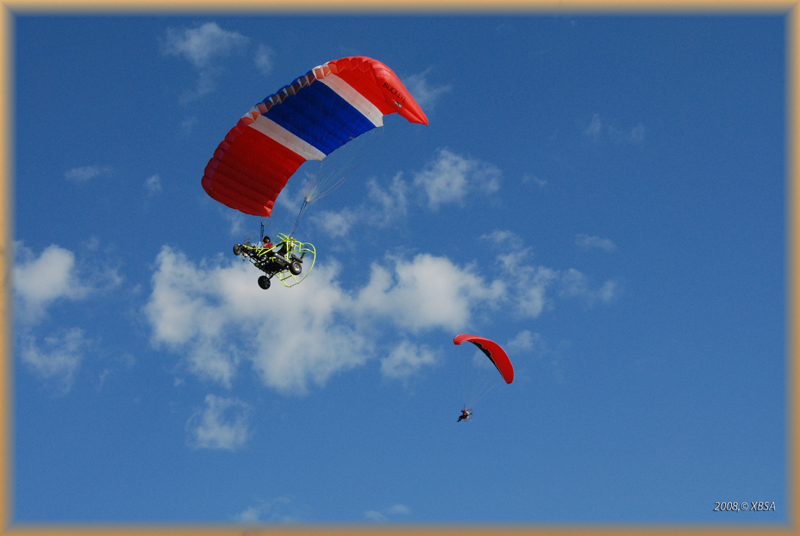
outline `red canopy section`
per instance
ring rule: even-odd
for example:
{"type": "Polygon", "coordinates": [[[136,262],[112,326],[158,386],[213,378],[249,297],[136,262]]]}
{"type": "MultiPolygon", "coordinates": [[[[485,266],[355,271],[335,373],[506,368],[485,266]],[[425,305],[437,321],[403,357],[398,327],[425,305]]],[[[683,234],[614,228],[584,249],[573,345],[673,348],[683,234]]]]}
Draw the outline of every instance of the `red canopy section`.
{"type": "Polygon", "coordinates": [[[476,346],[490,359],[500,373],[507,384],[512,384],[514,377],[514,372],[512,364],[506,353],[498,344],[491,340],[483,337],[467,334],[462,334],[457,336],[453,340],[454,344],[459,345],[466,341],[473,343],[476,346]]]}

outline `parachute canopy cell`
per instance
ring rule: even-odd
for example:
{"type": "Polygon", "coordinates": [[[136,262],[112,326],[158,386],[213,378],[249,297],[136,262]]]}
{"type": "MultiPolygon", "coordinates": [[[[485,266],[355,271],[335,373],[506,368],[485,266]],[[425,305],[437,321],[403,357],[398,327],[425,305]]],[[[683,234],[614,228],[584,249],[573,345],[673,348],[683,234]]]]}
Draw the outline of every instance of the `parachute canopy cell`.
{"type": "Polygon", "coordinates": [[[512,384],[514,377],[514,372],[513,367],[506,353],[498,344],[491,340],[478,336],[466,334],[462,334],[455,337],[453,341],[455,345],[459,345],[463,342],[467,341],[472,343],[480,349],[491,361],[495,366],[507,384],[512,384]]]}
{"type": "Polygon", "coordinates": [[[204,171],[202,186],[211,197],[229,207],[254,216],[269,217],[277,197],[295,171],[307,160],[319,160],[363,133],[382,126],[384,115],[398,113],[412,123],[428,124],[428,118],[394,72],[381,62],[367,57],[358,56],[339,59],[317,67],[256,105],[244,116],[219,145],[204,171]]]}

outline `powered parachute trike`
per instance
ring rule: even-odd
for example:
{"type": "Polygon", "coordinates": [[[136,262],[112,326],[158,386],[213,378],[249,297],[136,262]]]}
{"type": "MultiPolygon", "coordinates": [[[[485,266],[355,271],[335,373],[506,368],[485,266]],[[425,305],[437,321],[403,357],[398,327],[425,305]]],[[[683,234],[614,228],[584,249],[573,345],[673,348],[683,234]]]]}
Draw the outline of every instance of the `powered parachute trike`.
{"type": "MultiPolygon", "coordinates": [[[[334,151],[365,133],[383,126],[383,116],[396,113],[412,123],[429,124],[426,115],[393,71],[381,62],[367,57],[355,56],[331,61],[315,68],[257,104],[232,128],[217,148],[204,171],[202,186],[209,196],[228,207],[253,216],[270,217],[276,200],[288,181],[303,163],[310,160],[321,161],[334,151]]],[[[332,191],[344,178],[335,176],[317,180],[306,193],[293,230],[289,235],[282,235],[285,252],[265,251],[249,244],[237,244],[234,253],[247,259],[264,272],[258,282],[263,289],[269,287],[269,279],[275,275],[286,287],[299,283],[296,261],[307,277],[317,253],[311,244],[296,241],[293,236],[308,204],[332,191]]]]}
{"type": "Polygon", "coordinates": [[[258,285],[265,290],[271,286],[271,280],[274,276],[286,287],[291,287],[300,283],[310,272],[315,262],[316,254],[314,246],[309,243],[303,243],[291,237],[278,233],[280,240],[277,244],[265,247],[248,243],[234,245],[232,253],[249,261],[265,274],[258,278],[258,285]],[[307,271],[303,271],[304,260],[308,264],[307,271]]]}

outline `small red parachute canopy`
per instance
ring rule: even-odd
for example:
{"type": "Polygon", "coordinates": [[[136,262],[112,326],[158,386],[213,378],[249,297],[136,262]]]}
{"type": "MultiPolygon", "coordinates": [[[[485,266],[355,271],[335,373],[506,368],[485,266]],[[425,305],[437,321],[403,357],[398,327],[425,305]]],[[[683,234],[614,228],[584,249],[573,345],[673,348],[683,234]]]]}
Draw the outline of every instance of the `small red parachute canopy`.
{"type": "Polygon", "coordinates": [[[455,337],[453,341],[455,345],[459,345],[463,342],[467,341],[472,343],[480,349],[492,362],[500,373],[507,384],[512,384],[514,377],[514,372],[513,367],[506,353],[498,344],[491,340],[478,336],[466,334],[462,334],[455,337]]]}
{"type": "Polygon", "coordinates": [[[383,116],[396,113],[413,123],[428,124],[426,115],[393,71],[381,62],[367,57],[344,57],[318,66],[257,104],[231,130],[217,148],[204,171],[202,185],[209,196],[229,207],[250,215],[269,217],[277,198],[289,179],[303,163],[309,160],[321,160],[340,147],[369,130],[383,126],[383,116]]]}

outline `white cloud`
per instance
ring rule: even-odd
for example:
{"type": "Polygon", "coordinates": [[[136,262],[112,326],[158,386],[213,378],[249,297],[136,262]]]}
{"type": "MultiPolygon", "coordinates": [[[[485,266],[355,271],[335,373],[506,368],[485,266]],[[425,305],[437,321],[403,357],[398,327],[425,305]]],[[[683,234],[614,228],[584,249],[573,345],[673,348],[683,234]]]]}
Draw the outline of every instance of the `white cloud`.
{"type": "Polygon", "coordinates": [[[123,368],[129,371],[136,363],[136,358],[132,353],[126,352],[113,356],[111,366],[105,367],[103,369],[97,376],[96,391],[100,392],[109,379],[116,376],[120,368],[123,368]]]}
{"type": "Polygon", "coordinates": [[[253,523],[258,522],[261,518],[261,510],[257,507],[248,507],[242,512],[234,517],[235,520],[244,523],[253,523]]]}
{"type": "Polygon", "coordinates": [[[225,324],[231,320],[225,308],[218,306],[218,300],[226,297],[215,295],[222,289],[220,280],[227,274],[242,276],[247,266],[242,264],[222,272],[199,269],[188,263],[184,254],[175,254],[168,248],[164,248],[157,258],[159,268],[153,277],[153,291],[145,310],[155,329],[153,340],[156,344],[163,343],[174,349],[188,347],[187,364],[189,369],[200,377],[220,382],[229,387],[239,362],[235,344],[225,344],[225,324]]]}
{"type": "Polygon", "coordinates": [[[397,219],[407,215],[408,205],[407,197],[408,185],[402,178],[402,173],[398,172],[392,179],[391,182],[385,190],[374,178],[369,180],[367,184],[371,206],[375,207],[369,219],[370,223],[384,226],[397,219]]]}
{"type": "Polygon", "coordinates": [[[260,500],[256,505],[248,507],[242,512],[234,517],[235,520],[242,523],[255,523],[263,521],[278,521],[285,522],[294,520],[295,516],[286,514],[285,511],[290,507],[292,502],[289,497],[282,496],[269,501],[260,500]]]}
{"type": "Polygon", "coordinates": [[[597,298],[604,303],[608,303],[614,300],[619,294],[619,286],[617,282],[612,280],[607,280],[596,293],[597,298]]]}
{"type": "Polygon", "coordinates": [[[518,268],[523,261],[530,255],[531,247],[524,248],[522,239],[514,233],[509,231],[496,230],[492,232],[482,235],[480,238],[485,241],[492,247],[503,252],[501,256],[501,261],[508,271],[518,268]]]}
{"type": "Polygon", "coordinates": [[[396,504],[384,510],[389,514],[392,515],[407,515],[411,513],[410,508],[405,505],[401,504],[396,504]]]}
{"type": "Polygon", "coordinates": [[[435,103],[440,96],[450,91],[451,87],[447,85],[432,86],[427,79],[430,69],[423,72],[412,75],[405,78],[404,84],[419,105],[424,110],[427,108],[433,108],[435,103]]]}
{"type": "Polygon", "coordinates": [[[313,182],[313,177],[306,176],[297,176],[303,171],[302,169],[292,177],[292,181],[282,190],[275,203],[275,207],[281,206],[288,214],[296,214],[298,213],[313,182]],[[296,190],[291,187],[291,183],[299,183],[303,184],[296,190]]]}
{"type": "MultiPolygon", "coordinates": [[[[35,335],[36,329],[45,329],[38,325],[46,318],[48,308],[58,301],[76,301],[86,299],[94,292],[119,285],[122,279],[113,269],[97,271],[84,277],[79,276],[74,252],[55,245],[48,246],[38,257],[20,242],[14,242],[16,263],[13,269],[13,281],[15,297],[15,309],[18,333],[17,338],[22,361],[41,378],[50,381],[55,381],[63,392],[69,391],[89,343],[82,329],[75,327],[60,332],[47,326],[47,334],[42,344],[35,335]]],[[[92,239],[87,244],[87,250],[92,250],[92,239]]]]}
{"type": "Polygon", "coordinates": [[[634,143],[641,143],[644,139],[646,130],[643,124],[640,124],[635,127],[631,129],[627,136],[627,141],[634,143]]]}
{"type": "Polygon", "coordinates": [[[254,59],[256,67],[262,74],[266,75],[272,72],[274,64],[275,52],[269,47],[260,43],[254,59]]]}
{"type": "Polygon", "coordinates": [[[153,342],[157,345],[165,344],[173,350],[186,355],[188,368],[197,375],[230,386],[242,357],[239,349],[247,349],[244,353],[266,385],[284,392],[304,393],[310,381],[322,385],[335,372],[361,364],[367,359],[364,339],[347,324],[337,322],[338,316],[348,314],[349,300],[333,280],[339,269],[335,266],[316,266],[313,275],[296,288],[286,289],[276,282],[267,294],[256,286],[257,273],[249,264],[236,261],[220,265],[198,267],[189,262],[185,255],[165,247],[157,258],[157,268],[153,278],[153,291],[144,311],[153,328],[153,342]],[[291,307],[282,307],[281,303],[291,303],[291,307]]]}
{"type": "Polygon", "coordinates": [[[606,124],[601,119],[600,114],[593,114],[592,118],[588,126],[584,128],[584,134],[589,137],[598,140],[602,137],[606,137],[616,142],[624,144],[639,144],[644,141],[646,129],[642,122],[631,128],[621,128],[613,124],[606,124]]]}
{"type": "Polygon", "coordinates": [[[236,32],[225,31],[214,22],[210,22],[194,28],[168,28],[163,45],[164,54],[186,58],[195,68],[202,69],[208,66],[212,61],[227,56],[232,52],[248,43],[248,38],[236,32]]]}
{"type": "MultiPolygon", "coordinates": [[[[473,192],[493,193],[499,189],[501,173],[495,166],[478,160],[468,159],[454,154],[446,149],[439,150],[434,158],[421,172],[414,174],[413,185],[422,193],[413,201],[420,201],[434,211],[444,204],[463,204],[466,196],[473,192]]],[[[314,215],[311,219],[323,232],[333,237],[344,237],[358,225],[367,225],[384,228],[393,224],[408,214],[410,185],[403,178],[402,172],[397,172],[386,186],[372,177],[367,183],[368,190],[367,199],[361,205],[347,208],[339,212],[325,211],[314,215]]],[[[277,199],[292,211],[300,207],[295,201],[285,199],[285,193],[277,199]]]]}
{"type": "Polygon", "coordinates": [[[591,236],[584,234],[578,234],[576,237],[576,245],[584,250],[599,249],[608,252],[612,252],[617,249],[616,245],[609,239],[595,236],[591,236]]]}
{"type": "Polygon", "coordinates": [[[553,281],[557,279],[558,271],[545,267],[526,267],[515,274],[516,278],[516,285],[518,294],[517,303],[517,311],[527,317],[538,318],[548,305],[548,300],[546,296],[547,290],[553,281]]]}
{"type": "Polygon", "coordinates": [[[551,284],[558,279],[558,271],[544,266],[535,266],[529,262],[532,255],[530,247],[525,248],[520,237],[510,231],[495,231],[481,237],[489,243],[491,247],[500,252],[499,256],[500,264],[506,275],[514,297],[513,303],[517,313],[525,317],[538,318],[548,305],[547,291],[551,284]]]}
{"type": "MultiPolygon", "coordinates": [[[[312,385],[322,386],[334,375],[376,359],[376,342],[387,333],[387,353],[380,362],[381,373],[388,378],[405,380],[438,361],[434,350],[408,342],[402,333],[418,334],[436,329],[452,333],[467,328],[476,320],[501,307],[523,317],[536,318],[553,305],[555,298],[583,298],[588,303],[611,300],[617,293],[615,283],[609,281],[598,290],[591,288],[585,275],[576,270],[561,271],[530,263],[530,251],[514,233],[499,231],[486,236],[503,253],[500,273],[493,280],[481,276],[475,265],[458,265],[446,257],[422,253],[410,258],[391,256],[372,263],[368,280],[360,287],[347,290],[340,287],[338,263],[318,263],[310,277],[297,287],[286,289],[276,282],[268,291],[261,291],[255,283],[259,274],[249,263],[219,258],[213,262],[193,263],[182,253],[165,246],[157,257],[151,293],[144,311],[152,330],[152,344],[166,347],[180,356],[187,372],[231,388],[242,363],[248,361],[264,385],[286,394],[305,394],[312,385]]],[[[536,336],[522,332],[513,343],[522,347],[535,342],[536,336]]]]}
{"type": "Polygon", "coordinates": [[[369,510],[364,513],[364,518],[373,521],[385,521],[391,518],[395,518],[401,516],[407,516],[412,512],[408,506],[401,504],[395,504],[395,505],[379,510],[369,510]]]}
{"type": "Polygon", "coordinates": [[[77,371],[83,358],[83,353],[88,344],[83,331],[77,327],[58,334],[45,337],[43,345],[39,345],[34,337],[29,335],[21,337],[20,344],[20,355],[22,362],[32,369],[37,375],[46,380],[51,380],[58,383],[62,392],[66,393],[71,389],[77,371]]]}
{"type": "Polygon", "coordinates": [[[111,168],[107,167],[93,166],[72,168],[65,173],[65,178],[75,182],[85,182],[100,176],[107,175],[111,172],[111,168]]]}
{"type": "Polygon", "coordinates": [[[85,298],[90,291],[90,287],[80,280],[77,274],[75,256],[73,252],[53,244],[47,247],[38,258],[34,257],[33,252],[18,241],[15,245],[18,260],[14,268],[14,287],[18,300],[18,318],[26,323],[34,323],[44,317],[47,307],[58,299],[79,300],[85,298]]]}
{"type": "Polygon", "coordinates": [[[219,61],[235,52],[242,51],[249,42],[248,38],[236,32],[223,30],[213,21],[194,28],[168,28],[162,46],[164,54],[176,57],[181,57],[189,61],[198,73],[198,84],[196,90],[186,92],[182,98],[183,103],[187,103],[213,91],[215,87],[215,80],[219,73],[219,61]]]}
{"type": "Polygon", "coordinates": [[[548,298],[548,289],[555,285],[558,289],[558,296],[562,298],[582,298],[588,307],[599,301],[610,303],[618,293],[616,281],[606,281],[599,290],[591,289],[588,276],[575,269],[559,270],[543,266],[536,266],[528,262],[532,254],[530,248],[523,248],[521,239],[513,233],[506,231],[496,231],[481,237],[498,250],[501,264],[507,276],[507,283],[514,298],[513,302],[518,313],[526,317],[536,318],[552,305],[552,300],[548,298]]]}
{"type": "Polygon", "coordinates": [[[537,175],[533,174],[524,174],[522,179],[523,183],[528,183],[532,182],[541,188],[547,187],[548,183],[546,180],[540,179],[537,175]]]}
{"type": "MultiPolygon", "coordinates": [[[[264,384],[284,393],[304,394],[310,384],[323,385],[333,374],[364,364],[374,356],[373,344],[365,334],[387,322],[414,332],[443,328],[450,330],[467,325],[478,306],[504,297],[504,286],[497,281],[487,283],[468,268],[461,268],[442,256],[419,255],[410,261],[397,258],[388,258],[385,265],[373,264],[370,280],[361,290],[351,293],[342,290],[337,283],[338,266],[318,263],[311,277],[295,288],[288,289],[276,284],[265,293],[256,287],[257,273],[248,263],[235,262],[196,266],[180,253],[165,246],[156,260],[156,270],[152,278],[153,290],[144,311],[152,329],[152,342],[157,346],[164,345],[183,356],[186,369],[200,377],[231,387],[241,360],[249,360],[264,384]]],[[[412,360],[412,354],[397,355],[385,370],[391,373],[409,373],[432,360],[423,348],[412,360]]]]}
{"type": "Polygon", "coordinates": [[[248,427],[248,417],[251,407],[240,399],[220,397],[210,394],[205,397],[205,407],[196,411],[187,423],[187,431],[189,435],[188,444],[194,448],[200,448],[234,450],[243,446],[250,435],[248,427]]]}
{"type": "Polygon", "coordinates": [[[530,350],[534,348],[534,346],[541,338],[540,334],[532,332],[528,330],[523,330],[517,334],[514,338],[507,343],[507,347],[510,349],[523,350],[530,350]]]}
{"type": "Polygon", "coordinates": [[[386,515],[379,511],[373,510],[369,510],[364,512],[364,518],[371,521],[383,521],[387,520],[386,515]]]}
{"type": "Polygon", "coordinates": [[[498,280],[487,283],[469,267],[461,268],[445,257],[436,257],[429,254],[419,254],[411,262],[397,258],[392,260],[394,266],[392,271],[374,262],[369,282],[357,295],[356,305],[363,314],[390,318],[396,325],[414,332],[438,328],[453,330],[468,324],[474,308],[481,304],[490,304],[505,297],[506,287],[498,280]]]}
{"type": "Polygon", "coordinates": [[[309,219],[327,235],[337,238],[347,236],[352,229],[359,225],[367,225],[384,228],[392,224],[401,218],[406,216],[408,211],[408,202],[407,197],[408,185],[402,178],[402,173],[397,173],[385,188],[374,178],[367,181],[368,194],[367,201],[356,207],[347,207],[339,212],[323,211],[316,214],[309,219]]]}
{"type": "Polygon", "coordinates": [[[384,377],[403,380],[417,373],[422,367],[434,365],[437,361],[436,354],[424,345],[420,346],[403,340],[401,343],[392,349],[388,357],[381,359],[381,372],[384,377]]]}
{"type": "MultiPolygon", "coordinates": [[[[411,201],[420,202],[437,211],[441,205],[450,204],[463,205],[467,196],[474,193],[490,194],[499,190],[502,173],[497,167],[486,162],[457,155],[446,149],[440,149],[424,169],[414,174],[412,182],[417,196],[411,201]]],[[[408,214],[410,184],[403,179],[402,171],[394,175],[389,183],[384,185],[373,177],[367,183],[368,191],[367,198],[361,205],[345,209],[339,212],[323,212],[316,214],[310,219],[327,234],[336,238],[346,236],[357,224],[367,224],[371,226],[384,227],[391,225],[408,214]]],[[[303,196],[289,194],[285,188],[277,202],[292,212],[298,211],[303,196]]],[[[315,182],[313,177],[309,177],[311,183],[315,182]]]]}
{"type": "Polygon", "coordinates": [[[88,250],[93,252],[98,251],[101,245],[102,245],[98,237],[92,235],[88,240],[84,241],[82,245],[88,250]]]}
{"type": "Polygon", "coordinates": [[[156,195],[162,191],[162,186],[160,177],[158,174],[154,174],[146,179],[144,185],[150,195],[156,195]]]}
{"type": "Polygon", "coordinates": [[[359,214],[353,210],[347,208],[339,212],[324,211],[314,214],[311,218],[314,224],[321,228],[327,235],[336,238],[342,237],[347,235],[354,224],[356,224],[359,218],[359,214]]]}
{"type": "Polygon", "coordinates": [[[470,191],[479,190],[489,194],[498,190],[501,173],[499,169],[492,165],[478,160],[464,158],[445,149],[440,149],[434,161],[430,162],[424,170],[415,174],[414,185],[422,187],[427,195],[428,204],[431,209],[436,210],[442,204],[456,203],[462,204],[465,197],[470,191]]]}
{"type": "Polygon", "coordinates": [[[562,296],[569,297],[575,297],[585,295],[589,292],[587,276],[575,269],[569,269],[562,277],[562,288],[560,292],[562,296]]]}
{"type": "Polygon", "coordinates": [[[588,276],[575,269],[569,269],[561,275],[561,288],[559,295],[566,298],[582,298],[587,306],[591,306],[598,300],[608,304],[612,300],[618,295],[618,285],[615,281],[611,280],[606,281],[599,290],[593,290],[590,286],[588,276]]]}
{"type": "Polygon", "coordinates": [[[602,127],[602,123],[599,114],[593,114],[591,121],[588,126],[584,130],[584,134],[591,137],[596,138],[600,135],[602,127]]]}
{"type": "Polygon", "coordinates": [[[187,134],[191,134],[196,126],[198,125],[199,121],[197,117],[192,116],[186,118],[182,121],[180,125],[182,130],[187,134]]]}
{"type": "MultiPolygon", "coordinates": [[[[371,345],[350,319],[352,303],[347,293],[341,290],[335,280],[339,270],[338,266],[325,266],[314,267],[314,274],[297,287],[290,289],[278,286],[272,300],[286,300],[288,296],[280,294],[284,292],[291,292],[291,306],[283,307],[275,306],[278,302],[269,300],[269,309],[261,316],[262,320],[256,339],[258,352],[253,359],[253,367],[259,374],[265,384],[282,392],[305,393],[309,382],[322,386],[334,374],[363,364],[372,356],[371,345]]],[[[253,283],[250,275],[248,283],[251,289],[253,283]]]]}
{"type": "Polygon", "coordinates": [[[236,238],[243,242],[242,237],[246,223],[246,216],[241,212],[235,210],[221,209],[220,212],[223,218],[227,219],[230,224],[230,228],[229,235],[236,238]]]}

